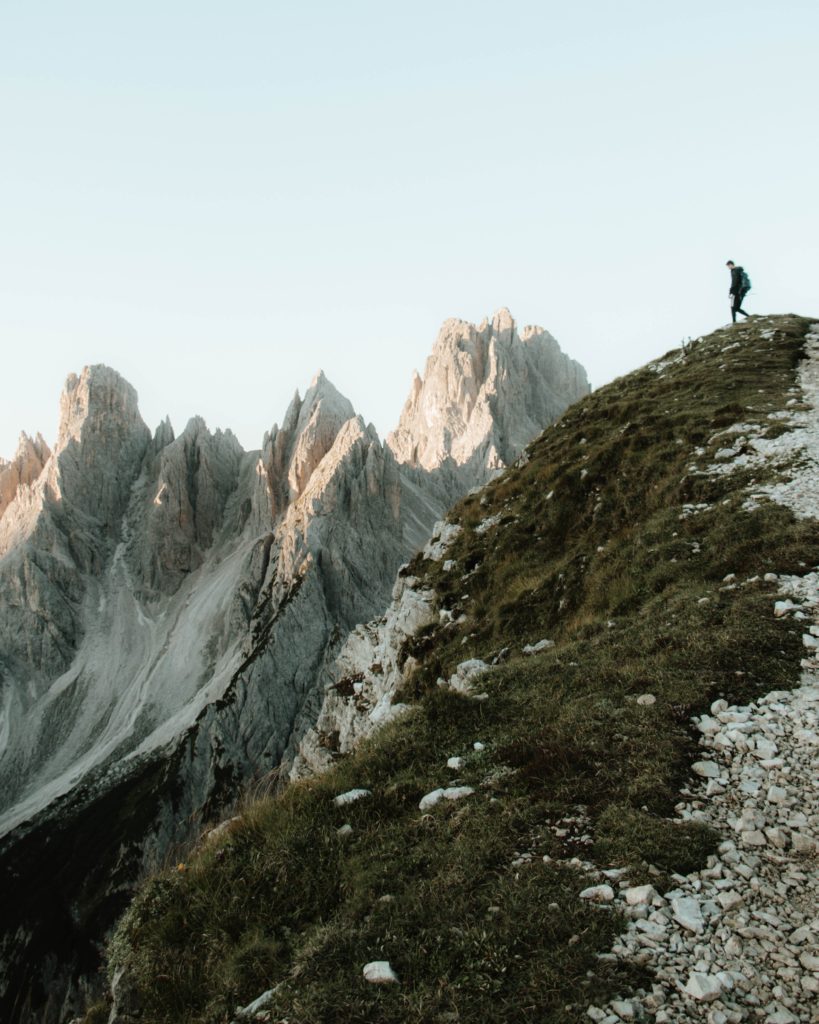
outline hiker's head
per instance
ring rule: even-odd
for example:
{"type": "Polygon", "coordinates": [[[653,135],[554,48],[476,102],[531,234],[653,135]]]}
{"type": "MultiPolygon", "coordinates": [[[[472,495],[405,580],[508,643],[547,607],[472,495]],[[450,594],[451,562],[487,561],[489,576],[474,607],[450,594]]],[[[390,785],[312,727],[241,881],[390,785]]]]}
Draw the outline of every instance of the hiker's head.
{"type": "Polygon", "coordinates": [[[730,260],[726,261],[726,266],[733,268],[735,265],[734,261],[730,260]]]}

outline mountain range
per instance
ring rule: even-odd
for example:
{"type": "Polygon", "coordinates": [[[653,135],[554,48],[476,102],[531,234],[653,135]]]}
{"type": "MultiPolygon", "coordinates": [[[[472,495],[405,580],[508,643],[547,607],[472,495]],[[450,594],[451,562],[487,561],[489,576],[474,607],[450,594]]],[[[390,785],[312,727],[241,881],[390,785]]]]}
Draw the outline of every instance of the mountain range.
{"type": "Polygon", "coordinates": [[[585,373],[541,327],[517,328],[507,309],[477,326],[456,319],[444,323],[422,377],[416,374],[396,430],[384,442],[321,372],[265,436],[259,450],[245,452],[230,431],[213,433],[195,416],[177,437],[167,419],[152,433],[141,419],[135,390],[111,368],[93,365],[69,377],[60,400],[60,426],[53,449],[40,437],[22,437],[14,459],[0,464],[0,879],[4,909],[0,949],[0,1010],[7,1021],[62,1021],[93,984],[102,941],[142,872],[163,862],[176,848],[233,805],[247,784],[298,771],[318,748],[316,722],[356,629],[385,613],[400,566],[427,542],[435,524],[455,501],[513,464],[527,443],[589,389],[585,373]]]}

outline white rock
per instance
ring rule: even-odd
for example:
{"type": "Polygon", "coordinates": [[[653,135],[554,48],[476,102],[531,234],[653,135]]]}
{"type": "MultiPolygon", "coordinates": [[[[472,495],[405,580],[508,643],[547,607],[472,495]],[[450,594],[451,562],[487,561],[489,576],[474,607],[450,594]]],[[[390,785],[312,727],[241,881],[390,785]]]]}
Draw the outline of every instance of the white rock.
{"type": "Polygon", "coordinates": [[[719,720],[713,717],[707,715],[703,715],[697,724],[698,730],[705,735],[712,736],[720,732],[721,728],[721,724],[719,720]]]}
{"type": "Polygon", "coordinates": [[[589,887],[580,892],[579,898],[593,902],[600,903],[607,903],[614,900],[614,891],[612,887],[606,884],[589,887]]]}
{"type": "Polygon", "coordinates": [[[683,928],[694,933],[701,933],[705,927],[699,902],[694,897],[678,897],[671,900],[671,906],[673,917],[683,928]]]}
{"type": "Polygon", "coordinates": [[[721,773],[718,765],[712,761],[698,761],[691,766],[694,773],[704,778],[715,779],[719,777],[721,773]]]}
{"type": "Polygon", "coordinates": [[[275,989],[270,989],[263,993],[250,1003],[243,1007],[237,1007],[235,1014],[239,1019],[254,1018],[258,1014],[265,1010],[273,1001],[275,989]]]}
{"type": "Polygon", "coordinates": [[[453,756],[454,757],[449,757],[446,763],[447,768],[457,771],[461,769],[465,763],[463,757],[453,756]]]}
{"type": "Polygon", "coordinates": [[[791,832],[792,845],[795,852],[801,854],[809,854],[814,853],[817,849],[817,841],[811,837],[804,834],[798,831],[791,832]]]}
{"type": "Polygon", "coordinates": [[[462,531],[461,525],[456,523],[448,523],[442,520],[435,523],[433,528],[432,537],[423,550],[423,557],[435,561],[440,561],[448,549],[454,542],[462,531]]]}
{"type": "Polygon", "coordinates": [[[807,952],[800,953],[799,959],[800,963],[804,969],[814,972],[819,972],[819,956],[811,954],[807,952]]]}
{"type": "Polygon", "coordinates": [[[631,1001],[621,1000],[613,1000],[610,1004],[612,1011],[622,1020],[631,1020],[635,1018],[637,1014],[635,1006],[631,1001]]]}
{"type": "Polygon", "coordinates": [[[724,911],[729,911],[744,902],[742,897],[736,890],[729,890],[718,893],[717,900],[724,911]]]}
{"type": "Polygon", "coordinates": [[[684,991],[698,1001],[709,1002],[718,999],[722,993],[722,987],[717,977],[698,972],[691,972],[685,986],[684,991]]]}
{"type": "Polygon", "coordinates": [[[489,669],[489,665],[481,659],[473,658],[458,664],[455,671],[448,681],[448,686],[455,691],[466,694],[472,694],[473,683],[476,679],[489,669]]]}
{"type": "Polygon", "coordinates": [[[766,836],[759,830],[753,829],[740,832],[740,838],[743,845],[753,847],[766,846],[766,836]]]}
{"type": "Polygon", "coordinates": [[[799,1018],[786,1009],[781,1008],[766,1016],[765,1020],[765,1024],[799,1024],[799,1018]]]}
{"type": "Polygon", "coordinates": [[[369,789],[357,788],[345,792],[336,796],[333,801],[336,806],[341,806],[352,803],[365,798],[371,797],[372,793],[369,789]]]}
{"type": "Polygon", "coordinates": [[[773,741],[763,738],[757,738],[754,753],[759,758],[765,760],[769,760],[774,758],[778,751],[778,747],[773,741]]]}
{"type": "Polygon", "coordinates": [[[467,797],[475,793],[474,788],[467,786],[453,787],[440,788],[430,792],[423,797],[419,803],[419,809],[422,811],[427,811],[443,800],[450,801],[456,801],[467,797]]]}
{"type": "Polygon", "coordinates": [[[641,706],[653,706],[656,702],[656,698],[655,694],[645,693],[637,697],[636,703],[641,706]]]}
{"type": "Polygon", "coordinates": [[[650,903],[657,894],[653,885],[645,885],[628,888],[622,891],[622,895],[625,899],[627,904],[631,906],[636,906],[642,904],[650,903]]]}
{"type": "Polygon", "coordinates": [[[543,639],[534,644],[527,644],[522,649],[522,653],[525,655],[530,655],[538,653],[544,650],[555,646],[555,642],[549,639],[543,639]]]}
{"type": "Polygon", "coordinates": [[[363,975],[366,981],[373,984],[396,984],[399,980],[388,961],[374,961],[367,964],[363,967],[363,975]]]}

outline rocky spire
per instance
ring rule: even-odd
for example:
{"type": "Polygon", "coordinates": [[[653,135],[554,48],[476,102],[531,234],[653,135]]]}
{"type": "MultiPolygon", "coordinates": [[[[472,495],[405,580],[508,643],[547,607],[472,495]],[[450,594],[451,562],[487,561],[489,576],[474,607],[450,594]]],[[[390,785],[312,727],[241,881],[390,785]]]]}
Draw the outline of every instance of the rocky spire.
{"type": "Polygon", "coordinates": [[[21,432],[16,453],[11,461],[0,460],[0,518],[8,506],[14,499],[20,487],[31,487],[40,476],[51,453],[47,444],[39,433],[33,438],[21,432]]]}
{"type": "Polygon", "coordinates": [[[509,310],[504,308],[478,326],[455,318],[445,321],[425,368],[425,377],[415,376],[397,428],[386,440],[399,462],[433,471],[451,459],[458,466],[473,464],[492,471],[510,463],[527,442],[573,402],[590,390],[583,367],[563,354],[554,338],[540,327],[526,327],[520,336],[509,310]]]}
{"type": "Polygon", "coordinates": [[[265,435],[261,457],[260,471],[267,483],[271,512],[274,517],[303,492],[315,469],[332,447],[342,426],[355,416],[354,408],[320,370],[313,379],[302,401],[297,390],[287,410],[281,429],[275,424],[270,434],[265,435]]]}
{"type": "Polygon", "coordinates": [[[86,366],[78,378],[74,373],[68,377],[60,401],[61,414],[52,472],[49,481],[54,496],[111,527],[117,525],[129,499],[131,485],[138,473],[151,434],[139,415],[136,390],[115,371],[103,365],[86,366]]]}
{"type": "Polygon", "coordinates": [[[129,516],[133,541],[129,549],[129,562],[145,585],[152,590],[173,593],[186,575],[200,566],[224,520],[227,504],[236,491],[243,451],[232,431],[217,430],[212,435],[204,420],[198,416],[192,418],[178,438],[173,439],[173,431],[167,419],[158,429],[151,446],[152,458],[148,459],[143,475],[143,492],[137,506],[138,512],[129,516]]]}

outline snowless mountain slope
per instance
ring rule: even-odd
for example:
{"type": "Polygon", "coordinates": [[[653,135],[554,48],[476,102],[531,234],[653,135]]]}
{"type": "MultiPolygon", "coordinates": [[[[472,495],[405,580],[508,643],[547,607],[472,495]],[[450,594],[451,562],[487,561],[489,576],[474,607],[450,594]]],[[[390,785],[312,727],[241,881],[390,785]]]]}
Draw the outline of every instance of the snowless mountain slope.
{"type": "Polygon", "coordinates": [[[178,856],[181,864],[147,879],[109,945],[113,995],[88,1014],[163,1022],[239,1020],[258,1014],[278,1020],[361,1022],[658,1020],[810,1022],[815,1018],[819,817],[815,770],[819,727],[816,680],[819,538],[817,431],[819,330],[812,320],[787,316],[758,318],[716,332],[579,401],[528,447],[519,464],[457,504],[426,547],[399,571],[391,606],[348,637],[325,668],[323,708],[300,748],[301,774],[321,770],[254,804],[178,856]]]}
{"type": "MultiPolygon", "coordinates": [[[[0,865],[8,910],[0,940],[0,1012],[10,1020],[38,1019],[45,991],[51,999],[43,1020],[58,1020],[75,998],[75,981],[95,959],[94,947],[140,869],[191,833],[204,818],[236,799],[242,785],[275,769],[288,748],[293,750],[319,710],[323,672],[348,632],[386,608],[396,569],[423,543],[435,520],[467,489],[485,482],[502,464],[483,457],[483,433],[462,466],[446,450],[423,466],[403,465],[321,372],[264,438],[260,451],[244,452],[230,431],[211,433],[200,418],[193,418],[177,438],[166,420],[152,436],[140,417],[134,388],[108,367],[94,366],[69,379],[62,397],[59,434],[53,452],[40,440],[23,440],[16,458],[0,467],[0,830],[0,865]],[[48,843],[64,849],[65,870],[57,877],[31,879],[26,901],[14,902],[48,843]],[[90,829],[102,846],[86,850],[83,837],[90,829]]],[[[530,366],[564,390],[564,407],[589,389],[581,373],[566,374],[571,361],[545,348],[530,366]]],[[[533,396],[516,410],[530,436],[545,425],[543,404],[533,396]]],[[[453,369],[473,376],[463,393],[483,392],[494,380],[492,367],[471,364],[453,369]]],[[[510,359],[525,344],[509,321],[503,343],[510,359]]],[[[511,438],[504,452],[517,454],[511,438]]]]}

